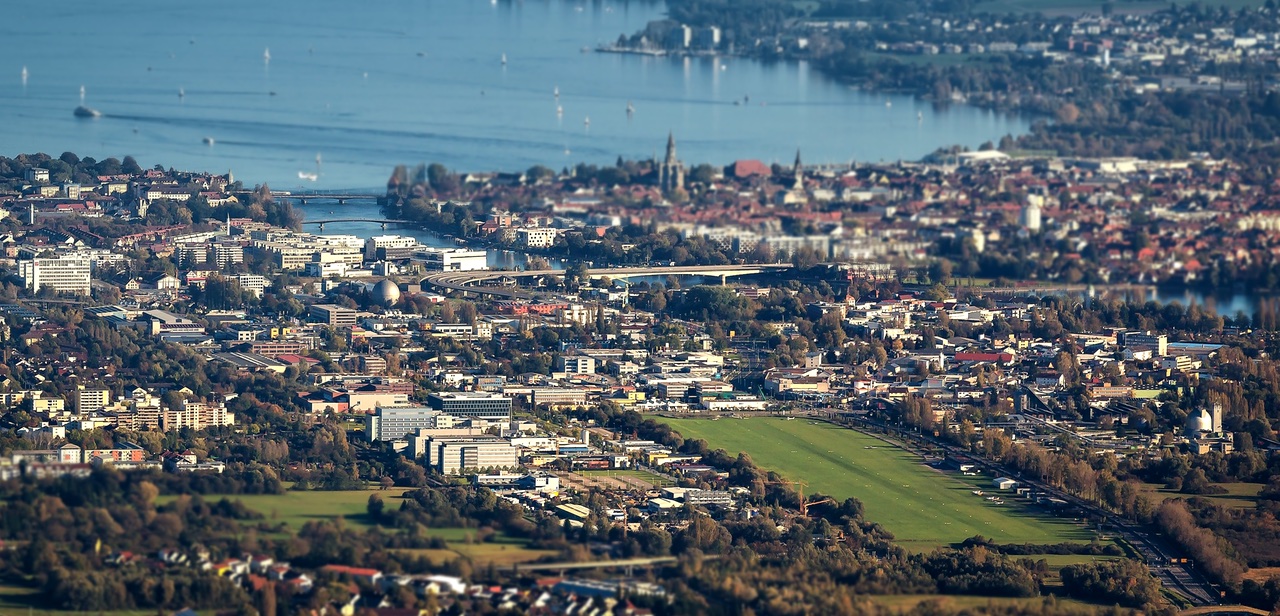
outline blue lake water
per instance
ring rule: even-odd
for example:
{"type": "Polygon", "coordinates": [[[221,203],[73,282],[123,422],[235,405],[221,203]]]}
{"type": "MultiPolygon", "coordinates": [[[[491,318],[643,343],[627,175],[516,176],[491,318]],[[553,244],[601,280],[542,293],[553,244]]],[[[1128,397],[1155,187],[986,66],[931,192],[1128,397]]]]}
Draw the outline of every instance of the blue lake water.
{"type": "Polygon", "coordinates": [[[799,147],[807,163],[916,159],[946,144],[976,145],[1027,130],[1028,121],[960,105],[939,109],[907,97],[866,94],[827,79],[803,63],[763,63],[735,58],[676,59],[582,52],[663,16],[662,2],[607,0],[384,0],[354,3],[349,0],[179,2],[70,0],[58,3],[10,2],[0,25],[0,115],[6,119],[2,142],[5,153],[70,151],[97,158],[133,155],[142,164],[197,170],[230,170],[247,183],[269,182],[276,189],[374,188],[383,185],[393,165],[438,161],[458,170],[522,169],[538,163],[557,168],[582,161],[601,164],[660,153],[669,130],[675,133],[683,160],[724,165],[742,157],[789,163],[799,147]],[[86,104],[104,115],[92,121],[73,117],[83,84],[86,104]],[[317,173],[315,182],[298,176],[317,173]]]}

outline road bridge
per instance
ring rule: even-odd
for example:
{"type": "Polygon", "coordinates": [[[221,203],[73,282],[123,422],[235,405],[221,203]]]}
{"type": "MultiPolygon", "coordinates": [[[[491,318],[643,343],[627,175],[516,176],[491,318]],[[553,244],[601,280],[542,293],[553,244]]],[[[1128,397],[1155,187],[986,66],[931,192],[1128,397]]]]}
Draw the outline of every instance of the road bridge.
{"type": "Polygon", "coordinates": [[[370,193],[348,192],[307,192],[271,191],[272,198],[297,201],[302,205],[306,205],[308,200],[317,201],[325,200],[336,201],[340,204],[344,204],[349,200],[378,200],[384,195],[370,193]]]}
{"type": "MultiPolygon", "coordinates": [[[[615,279],[654,276],[705,276],[720,277],[723,284],[728,277],[785,271],[793,267],[789,264],[734,264],[726,265],[639,267],[597,268],[587,270],[587,274],[591,279],[606,276],[615,279]]],[[[424,278],[422,282],[443,290],[512,297],[524,295],[528,293],[513,294],[501,287],[485,286],[474,286],[478,283],[506,278],[562,277],[566,270],[547,270],[490,270],[434,273],[424,278]]]]}
{"type": "Polygon", "coordinates": [[[376,223],[381,225],[384,230],[389,225],[395,224],[406,225],[421,224],[408,220],[368,218],[332,218],[330,219],[304,220],[303,225],[318,225],[320,230],[323,231],[326,224],[333,223],[357,223],[361,222],[376,223]]]}

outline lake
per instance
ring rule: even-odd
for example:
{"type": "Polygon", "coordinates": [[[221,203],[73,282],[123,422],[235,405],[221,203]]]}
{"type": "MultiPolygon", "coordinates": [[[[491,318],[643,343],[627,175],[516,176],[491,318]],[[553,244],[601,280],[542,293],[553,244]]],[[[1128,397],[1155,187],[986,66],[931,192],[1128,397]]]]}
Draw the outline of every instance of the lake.
{"type": "Polygon", "coordinates": [[[12,2],[0,27],[0,112],[6,119],[4,153],[70,151],[97,158],[132,155],[143,165],[233,173],[249,185],[266,181],[275,189],[343,189],[383,187],[394,165],[439,161],[456,170],[513,170],[541,164],[557,168],[580,162],[611,165],[617,157],[646,158],[662,151],[669,131],[675,134],[682,160],[725,165],[743,157],[790,164],[798,148],[807,163],[917,159],[942,145],[970,145],[1028,131],[1028,120],[964,106],[936,107],[909,97],[868,94],[828,80],[804,63],[763,63],[737,58],[680,59],[583,52],[664,16],[662,2],[606,0],[415,0],[276,2],[225,0],[216,3],[70,0],[57,3],[12,2]],[[84,85],[86,104],[104,114],[95,120],[72,117],[84,85]]]}

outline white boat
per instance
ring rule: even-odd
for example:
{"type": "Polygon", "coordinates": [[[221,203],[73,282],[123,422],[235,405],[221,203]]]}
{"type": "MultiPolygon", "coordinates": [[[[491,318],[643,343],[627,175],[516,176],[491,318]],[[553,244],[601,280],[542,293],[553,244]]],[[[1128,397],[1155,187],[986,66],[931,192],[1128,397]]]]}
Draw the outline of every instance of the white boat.
{"type": "Polygon", "coordinates": [[[922,112],[918,111],[917,113],[917,117],[918,121],[923,121],[923,116],[922,112]]]}
{"type": "Polygon", "coordinates": [[[25,88],[28,82],[29,73],[27,67],[23,65],[21,73],[22,84],[25,88]]]}
{"type": "Polygon", "coordinates": [[[501,56],[501,64],[505,66],[508,62],[507,57],[505,53],[504,52],[501,56]]]}
{"type": "Polygon", "coordinates": [[[318,174],[299,171],[298,174],[299,179],[310,181],[313,182],[318,180],[318,174]]]}
{"type": "Polygon", "coordinates": [[[263,56],[264,64],[269,64],[271,57],[270,53],[269,48],[265,48],[263,56]]]}
{"type": "Polygon", "coordinates": [[[635,112],[635,108],[631,101],[628,101],[626,108],[626,111],[629,116],[635,112]]]}
{"type": "Polygon", "coordinates": [[[555,86],[553,93],[554,93],[554,97],[558,100],[560,96],[560,92],[558,86],[555,86]]]}
{"type": "Polygon", "coordinates": [[[211,146],[215,144],[215,142],[214,138],[210,137],[204,137],[202,141],[204,144],[209,145],[211,146]]]}
{"type": "Polygon", "coordinates": [[[73,112],[76,117],[89,118],[96,118],[101,117],[102,113],[97,110],[80,104],[73,112]]]}
{"type": "Polygon", "coordinates": [[[557,105],[557,111],[556,109],[557,116],[562,116],[564,112],[563,111],[563,107],[559,105],[557,105]]]}
{"type": "Polygon", "coordinates": [[[185,98],[185,91],[182,87],[179,88],[178,97],[181,99],[185,98]]]}
{"type": "Polygon", "coordinates": [[[886,100],[885,103],[886,108],[890,108],[892,107],[892,103],[890,100],[886,100]]]}
{"type": "Polygon", "coordinates": [[[584,126],[585,126],[589,127],[591,122],[589,116],[587,116],[584,120],[584,126]]]}

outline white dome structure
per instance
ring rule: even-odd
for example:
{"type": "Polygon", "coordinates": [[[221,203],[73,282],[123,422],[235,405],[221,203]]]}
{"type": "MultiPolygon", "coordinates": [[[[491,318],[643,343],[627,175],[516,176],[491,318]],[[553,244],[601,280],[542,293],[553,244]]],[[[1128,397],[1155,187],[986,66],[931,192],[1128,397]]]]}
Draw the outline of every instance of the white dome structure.
{"type": "Polygon", "coordinates": [[[1199,433],[1208,433],[1213,432],[1214,428],[1213,422],[1213,418],[1209,411],[1204,409],[1192,414],[1188,418],[1188,431],[1193,431],[1199,433]]]}
{"type": "Polygon", "coordinates": [[[376,284],[373,290],[373,296],[376,301],[385,306],[389,306],[394,304],[401,298],[401,293],[397,284],[389,279],[385,279],[376,284]]]}

